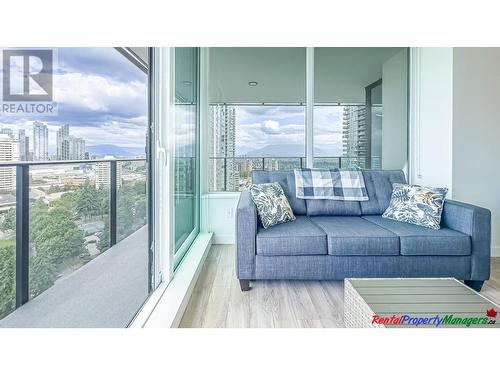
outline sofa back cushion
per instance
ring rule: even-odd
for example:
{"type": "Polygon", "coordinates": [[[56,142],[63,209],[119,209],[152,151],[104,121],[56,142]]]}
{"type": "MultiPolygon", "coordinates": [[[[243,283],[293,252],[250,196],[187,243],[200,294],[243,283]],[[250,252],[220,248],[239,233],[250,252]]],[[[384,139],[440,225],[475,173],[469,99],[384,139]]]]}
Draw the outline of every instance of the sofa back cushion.
{"type": "Polygon", "coordinates": [[[360,201],[308,200],[300,199],[296,198],[295,179],[294,171],[266,171],[258,170],[252,172],[252,183],[257,184],[275,182],[279,182],[282,187],[285,194],[295,215],[322,216],[349,216],[372,215],[380,215],[386,210],[389,205],[392,193],[392,183],[406,183],[406,179],[402,170],[363,170],[364,183],[369,197],[369,201],[360,201]]]}
{"type": "Polygon", "coordinates": [[[407,183],[404,174],[401,170],[364,170],[362,171],[369,199],[368,201],[359,202],[361,210],[363,215],[381,215],[387,208],[390,202],[393,188],[392,183],[407,183]]]}
{"type": "Polygon", "coordinates": [[[307,215],[310,216],[361,216],[362,212],[361,213],[360,202],[356,201],[325,200],[307,199],[306,201],[307,215]]]}
{"type": "Polygon", "coordinates": [[[252,171],[252,183],[255,184],[278,182],[281,186],[295,215],[306,215],[306,205],[304,200],[296,198],[295,180],[294,171],[262,171],[258,170],[256,171],[252,171]]]}

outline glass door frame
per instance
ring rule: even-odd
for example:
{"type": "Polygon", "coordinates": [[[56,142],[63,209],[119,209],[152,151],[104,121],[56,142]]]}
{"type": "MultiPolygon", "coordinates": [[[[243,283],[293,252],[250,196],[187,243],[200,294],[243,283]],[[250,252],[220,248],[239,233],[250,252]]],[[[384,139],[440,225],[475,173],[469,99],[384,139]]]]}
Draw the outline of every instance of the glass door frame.
{"type": "MultiPolygon", "coordinates": [[[[172,161],[170,171],[170,193],[172,201],[170,213],[170,229],[171,233],[172,269],[173,274],[181,263],[200,231],[200,142],[200,52],[200,48],[195,46],[195,59],[196,63],[195,74],[195,93],[196,97],[195,124],[195,169],[194,173],[195,177],[195,223],[194,228],[176,252],[175,237],[175,206],[173,199],[175,192],[175,165],[172,161]]],[[[171,85],[173,104],[175,107],[175,48],[171,48],[171,85]]],[[[174,149],[175,145],[173,141],[175,136],[175,117],[173,122],[169,128],[173,135],[171,145],[171,158],[175,160],[174,149]]]]}

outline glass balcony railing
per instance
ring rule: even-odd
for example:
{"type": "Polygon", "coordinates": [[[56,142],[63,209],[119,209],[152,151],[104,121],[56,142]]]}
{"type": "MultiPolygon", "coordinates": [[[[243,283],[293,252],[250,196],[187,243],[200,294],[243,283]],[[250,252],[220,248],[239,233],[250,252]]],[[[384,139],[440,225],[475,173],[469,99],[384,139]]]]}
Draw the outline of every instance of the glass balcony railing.
{"type": "MultiPolygon", "coordinates": [[[[253,170],[266,170],[270,171],[289,170],[305,167],[306,161],[306,157],[210,157],[210,174],[209,178],[210,190],[216,192],[221,192],[240,191],[251,182],[251,174],[253,170]]],[[[350,157],[344,156],[336,157],[314,157],[314,168],[365,168],[366,163],[365,156],[350,157]]],[[[381,169],[380,157],[371,157],[372,169],[381,169]]]]}
{"type": "MultiPolygon", "coordinates": [[[[98,258],[119,242],[127,239],[147,225],[147,199],[146,184],[147,170],[145,158],[137,159],[118,159],[17,162],[0,162],[0,175],[5,177],[0,183],[4,188],[0,193],[0,319],[56,285],[63,286],[76,271],[98,258]]],[[[147,238],[140,234],[144,241],[144,255],[139,258],[147,259],[147,238]]],[[[147,282],[141,287],[144,301],[148,293],[147,282]]],[[[82,306],[80,310],[91,309],[96,306],[82,306]]],[[[115,284],[119,279],[119,275],[113,275],[115,284]]],[[[141,271],[147,275],[147,267],[141,271]]],[[[99,272],[105,272],[107,268],[102,268],[99,272]]],[[[93,278],[105,276],[96,274],[93,278]]]]}

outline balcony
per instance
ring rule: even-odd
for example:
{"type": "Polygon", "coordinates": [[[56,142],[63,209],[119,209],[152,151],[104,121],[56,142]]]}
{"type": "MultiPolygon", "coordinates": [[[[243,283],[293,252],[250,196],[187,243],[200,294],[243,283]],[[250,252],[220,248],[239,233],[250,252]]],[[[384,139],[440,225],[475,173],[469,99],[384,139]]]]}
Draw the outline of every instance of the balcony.
{"type": "Polygon", "coordinates": [[[15,207],[2,207],[0,253],[0,278],[2,282],[2,297],[0,308],[0,327],[126,327],[149,294],[149,268],[146,175],[145,159],[113,159],[25,162],[1,162],[0,169],[11,172],[13,190],[5,195],[14,199],[15,207]]]}
{"type": "Polygon", "coordinates": [[[148,229],[146,225],[107,250],[102,254],[67,276],[58,279],[54,285],[32,300],[22,306],[0,321],[0,327],[38,327],[57,328],[62,327],[75,328],[126,327],[148,296],[148,275],[144,271],[148,266],[147,235],[148,229]]]}

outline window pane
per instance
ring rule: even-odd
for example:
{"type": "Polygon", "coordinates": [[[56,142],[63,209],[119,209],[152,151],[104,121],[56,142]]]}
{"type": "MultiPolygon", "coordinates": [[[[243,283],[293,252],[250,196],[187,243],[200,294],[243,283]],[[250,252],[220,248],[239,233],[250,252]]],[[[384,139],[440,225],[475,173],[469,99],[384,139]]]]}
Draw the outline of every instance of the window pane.
{"type": "Polygon", "coordinates": [[[175,143],[173,163],[174,173],[174,235],[176,259],[176,265],[188,249],[198,230],[199,202],[197,171],[198,159],[198,115],[197,48],[175,48],[175,122],[174,137],[175,143]]]}
{"type": "Polygon", "coordinates": [[[315,48],[315,97],[314,120],[314,166],[329,168],[339,167],[344,168],[402,169],[406,167],[407,149],[407,106],[406,102],[407,90],[407,48],[315,48]]]}
{"type": "Polygon", "coordinates": [[[209,185],[211,191],[238,191],[251,181],[251,172],[256,169],[279,170],[298,168],[305,162],[305,48],[210,48],[210,137],[210,160],[209,185]]]}
{"type": "MultiPolygon", "coordinates": [[[[126,58],[126,51],[113,48],[63,48],[23,49],[2,49],[3,54],[39,53],[41,58],[10,60],[11,83],[16,81],[25,61],[36,61],[39,69],[50,69],[33,85],[38,96],[50,93],[44,102],[50,104],[53,111],[45,104],[37,106],[37,111],[3,111],[0,115],[0,161],[15,163],[22,160],[30,171],[23,187],[29,191],[29,226],[23,229],[30,234],[22,239],[28,242],[28,285],[17,285],[21,290],[28,289],[29,300],[22,310],[15,310],[0,321],[0,326],[15,327],[125,327],[131,320],[149,294],[148,243],[145,215],[145,159],[148,112],[148,76],[137,64],[137,60],[126,58]],[[111,189],[116,184],[117,200],[111,200],[111,189]],[[116,169],[116,181],[111,178],[116,169]],[[111,215],[115,206],[117,215],[111,215]],[[128,160],[120,163],[115,159],[128,160]]],[[[4,280],[15,280],[15,273],[9,272],[13,260],[4,247],[9,249],[18,228],[11,229],[15,206],[14,175],[8,175],[6,170],[0,174],[0,281],[0,318],[12,309],[12,285],[4,280]]],[[[18,85],[10,89],[18,95],[27,93],[18,85]]],[[[147,48],[136,48],[141,56],[147,56],[147,48]]]]}

